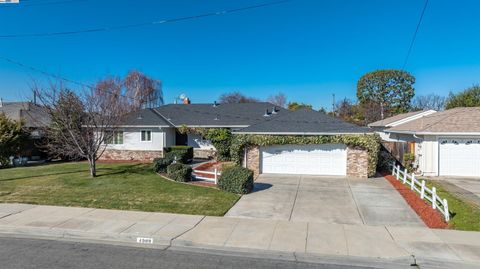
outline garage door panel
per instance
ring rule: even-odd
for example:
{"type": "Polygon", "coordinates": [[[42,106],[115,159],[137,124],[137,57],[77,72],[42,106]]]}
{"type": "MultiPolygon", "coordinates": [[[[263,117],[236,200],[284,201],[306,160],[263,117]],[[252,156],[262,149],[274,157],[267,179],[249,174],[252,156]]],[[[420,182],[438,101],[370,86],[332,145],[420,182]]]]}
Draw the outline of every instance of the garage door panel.
{"type": "Polygon", "coordinates": [[[480,177],[480,138],[473,139],[457,138],[446,138],[444,139],[439,139],[439,174],[442,176],[473,176],[480,177]]]}
{"type": "Polygon", "coordinates": [[[321,145],[286,145],[265,147],[261,149],[261,169],[263,173],[301,174],[316,175],[346,175],[346,146],[341,144],[323,144],[321,145]]]}

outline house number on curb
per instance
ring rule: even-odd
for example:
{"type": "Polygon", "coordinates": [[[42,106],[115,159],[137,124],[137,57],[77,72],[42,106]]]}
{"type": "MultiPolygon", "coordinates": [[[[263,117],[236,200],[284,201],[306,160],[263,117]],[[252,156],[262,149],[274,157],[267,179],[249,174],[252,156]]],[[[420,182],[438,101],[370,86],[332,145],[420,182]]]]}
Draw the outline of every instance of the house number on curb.
{"type": "Polygon", "coordinates": [[[153,244],[153,238],[137,237],[137,243],[146,244],[153,244]]]}

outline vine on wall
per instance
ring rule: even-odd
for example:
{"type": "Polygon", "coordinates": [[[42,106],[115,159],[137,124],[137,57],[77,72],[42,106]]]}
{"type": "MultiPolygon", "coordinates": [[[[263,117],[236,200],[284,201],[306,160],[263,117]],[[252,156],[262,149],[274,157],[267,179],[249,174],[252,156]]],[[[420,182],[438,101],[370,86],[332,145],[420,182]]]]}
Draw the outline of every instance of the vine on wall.
{"type": "Polygon", "coordinates": [[[231,150],[230,150],[232,139],[232,135],[230,130],[226,128],[200,128],[188,127],[183,125],[177,130],[183,134],[197,134],[202,136],[206,139],[211,141],[214,146],[216,150],[216,156],[217,160],[222,161],[231,161],[231,150]]]}
{"type": "Polygon", "coordinates": [[[255,135],[242,134],[238,135],[234,135],[230,148],[231,152],[231,160],[240,165],[245,147],[291,144],[325,144],[329,143],[340,144],[345,144],[350,147],[355,148],[359,148],[367,150],[369,156],[368,161],[368,172],[369,176],[374,176],[376,171],[376,167],[378,159],[378,154],[380,146],[380,137],[376,134],[348,135],[337,135],[329,136],[325,135],[321,136],[304,136],[282,135],[255,135]]]}

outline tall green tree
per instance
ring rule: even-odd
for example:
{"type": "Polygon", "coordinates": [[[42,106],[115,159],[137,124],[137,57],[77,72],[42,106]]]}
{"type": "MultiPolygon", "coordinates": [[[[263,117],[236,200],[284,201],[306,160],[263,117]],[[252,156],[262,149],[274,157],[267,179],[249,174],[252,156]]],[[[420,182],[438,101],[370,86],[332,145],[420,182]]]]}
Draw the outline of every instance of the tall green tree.
{"type": "Polygon", "coordinates": [[[23,144],[27,138],[26,134],[23,129],[23,122],[14,121],[7,118],[4,113],[0,113],[0,169],[9,166],[10,162],[9,157],[14,155],[20,152],[23,144]]]}
{"type": "Polygon", "coordinates": [[[450,93],[446,103],[446,109],[449,109],[457,107],[475,107],[480,106],[480,87],[479,85],[475,85],[469,88],[468,88],[463,91],[456,94],[450,93]]]}
{"type": "Polygon", "coordinates": [[[376,103],[380,106],[380,119],[384,119],[387,115],[387,113],[396,114],[403,113],[409,111],[411,105],[411,101],[414,96],[414,88],[415,78],[408,72],[400,70],[378,70],[366,74],[360,78],[357,84],[357,96],[361,104],[376,103]]]}

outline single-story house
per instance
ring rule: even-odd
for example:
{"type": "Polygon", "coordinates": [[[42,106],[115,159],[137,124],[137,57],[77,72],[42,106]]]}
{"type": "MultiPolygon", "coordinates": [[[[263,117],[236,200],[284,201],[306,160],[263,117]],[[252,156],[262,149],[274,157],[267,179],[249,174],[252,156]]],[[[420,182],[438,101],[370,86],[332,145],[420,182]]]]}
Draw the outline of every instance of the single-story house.
{"type": "Polygon", "coordinates": [[[460,107],[423,116],[417,119],[386,129],[385,132],[389,134],[389,138],[398,141],[414,143],[415,147],[414,154],[418,165],[417,169],[420,174],[427,176],[463,176],[480,177],[480,107],[460,107]]]}
{"type": "MultiPolygon", "coordinates": [[[[129,160],[149,160],[162,155],[163,148],[174,145],[189,145],[194,147],[194,157],[206,157],[216,150],[214,146],[198,134],[183,134],[178,130],[183,127],[196,128],[229,128],[234,135],[297,136],[302,137],[356,135],[373,134],[369,129],[350,124],[322,113],[311,110],[290,111],[265,102],[258,103],[222,104],[171,104],[152,109],[144,109],[131,114],[125,122],[119,129],[118,133],[107,147],[102,159],[129,160]]],[[[348,175],[367,178],[369,157],[367,150],[337,142],[335,143],[308,143],[281,145],[256,146],[245,148],[244,157],[242,161],[243,165],[253,170],[256,174],[263,173],[305,174],[318,175],[348,175]]]]}

